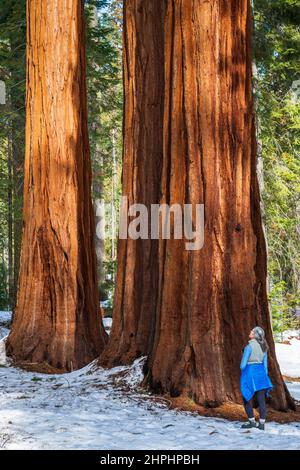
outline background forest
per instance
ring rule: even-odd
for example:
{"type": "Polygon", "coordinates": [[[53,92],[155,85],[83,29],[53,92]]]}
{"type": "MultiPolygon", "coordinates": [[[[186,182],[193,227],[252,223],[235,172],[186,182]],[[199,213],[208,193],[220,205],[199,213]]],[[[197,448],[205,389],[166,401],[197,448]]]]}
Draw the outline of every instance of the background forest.
{"type": "MultiPolygon", "coordinates": [[[[257,115],[258,166],[263,212],[268,247],[269,294],[275,332],[299,326],[300,318],[300,265],[299,248],[300,226],[300,163],[299,159],[300,97],[300,66],[299,57],[300,35],[300,0],[255,0],[253,4],[254,12],[254,49],[253,68],[257,115]]],[[[106,238],[104,243],[95,236],[98,264],[100,297],[105,304],[107,314],[111,313],[116,261],[116,238],[118,222],[118,205],[121,188],[122,138],[122,118],[123,110],[122,85],[122,1],[116,0],[86,0],[89,127],[93,173],[93,195],[96,224],[104,217],[101,200],[105,202],[105,219],[113,238],[106,238]]],[[[4,82],[6,90],[6,101],[0,103],[0,310],[12,309],[15,303],[18,277],[22,221],[23,175],[25,112],[25,25],[25,0],[0,0],[0,81],[4,82]]]]}

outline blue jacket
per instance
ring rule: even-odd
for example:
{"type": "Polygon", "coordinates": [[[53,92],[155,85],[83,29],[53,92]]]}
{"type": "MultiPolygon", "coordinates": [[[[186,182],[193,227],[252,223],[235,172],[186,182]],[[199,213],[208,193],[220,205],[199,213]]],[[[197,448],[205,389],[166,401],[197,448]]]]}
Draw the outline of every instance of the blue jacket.
{"type": "Polygon", "coordinates": [[[261,390],[265,390],[267,397],[269,392],[273,387],[273,386],[268,375],[267,352],[264,353],[263,359],[263,363],[247,363],[252,353],[251,344],[248,344],[245,348],[240,366],[241,370],[241,377],[240,386],[242,395],[245,400],[249,401],[257,391],[261,390]]]}

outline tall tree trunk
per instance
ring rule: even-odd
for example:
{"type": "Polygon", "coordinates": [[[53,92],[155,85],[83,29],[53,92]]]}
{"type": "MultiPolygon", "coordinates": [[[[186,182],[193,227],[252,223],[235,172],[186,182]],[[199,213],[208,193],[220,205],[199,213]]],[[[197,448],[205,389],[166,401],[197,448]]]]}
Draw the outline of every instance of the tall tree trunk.
{"type": "Polygon", "coordinates": [[[186,251],[184,240],[161,240],[159,248],[159,266],[160,278],[154,346],[149,358],[147,380],[155,391],[169,392],[173,397],[185,393],[198,403],[213,407],[225,401],[240,401],[239,381],[242,347],[247,343],[249,331],[257,324],[265,329],[270,348],[269,361],[270,374],[275,387],[271,397],[274,408],[285,410],[294,405],[283,381],[275,355],[266,290],[266,251],[260,212],[260,198],[256,172],[256,148],[251,69],[251,13],[249,0],[213,0],[209,2],[177,0],[168,1],[165,22],[165,88],[164,153],[161,202],[172,203],[205,204],[205,245],[200,251],[186,251]]]}
{"type": "Polygon", "coordinates": [[[94,218],[91,197],[91,174],[87,122],[83,0],[54,0],[48,3],[41,0],[27,0],[27,70],[25,174],[24,189],[24,220],[18,298],[12,330],[7,342],[7,351],[15,360],[36,363],[44,362],[61,370],[70,370],[81,367],[97,356],[104,347],[106,337],[99,313],[94,242],[94,218]]]}
{"type": "MultiPolygon", "coordinates": [[[[105,226],[105,217],[103,193],[103,156],[101,152],[101,146],[98,138],[94,144],[94,152],[91,156],[92,163],[93,181],[92,191],[93,195],[93,200],[95,223],[96,228],[95,235],[95,247],[97,263],[96,265],[98,285],[98,289],[100,300],[102,295],[101,288],[104,277],[103,262],[104,264],[105,250],[104,234],[105,226]]],[[[99,23],[98,12],[98,8],[96,5],[91,6],[90,28],[97,28],[99,23]]],[[[92,124],[92,128],[96,135],[99,135],[101,127],[101,117],[100,114],[94,117],[92,124]]]]}
{"type": "Polygon", "coordinates": [[[7,147],[8,151],[8,156],[7,160],[8,164],[8,184],[7,191],[8,213],[8,231],[7,235],[8,239],[8,282],[9,304],[9,308],[11,309],[13,305],[14,293],[14,275],[13,252],[13,173],[12,150],[12,133],[11,126],[9,126],[8,137],[7,141],[8,143],[7,147]]]}
{"type": "Polygon", "coordinates": [[[14,310],[16,303],[18,281],[20,261],[20,256],[22,232],[23,185],[24,177],[23,169],[24,167],[25,141],[25,84],[25,68],[24,47],[25,38],[22,33],[19,38],[12,34],[10,39],[12,54],[19,60],[20,66],[20,72],[16,74],[15,70],[11,69],[11,91],[10,98],[12,113],[11,125],[12,145],[12,176],[13,198],[13,273],[12,310],[14,310]]]}
{"type": "MultiPolygon", "coordinates": [[[[123,157],[122,194],[128,198],[128,205],[139,203],[145,204],[150,209],[150,204],[158,204],[162,154],[163,94],[163,65],[164,61],[163,50],[163,1],[125,0],[124,5],[124,30],[123,34],[124,48],[124,144],[123,157]]],[[[158,288],[158,241],[126,239],[118,242],[118,268],[114,300],[113,325],[108,345],[99,360],[102,365],[110,365],[129,362],[141,355],[148,354],[151,349],[155,321],[156,299],[158,288]]]]}
{"type": "MultiPolygon", "coordinates": [[[[103,265],[105,257],[105,245],[104,241],[105,225],[105,208],[103,196],[102,170],[94,172],[93,185],[94,203],[95,223],[96,227],[95,236],[95,247],[97,262],[97,271],[98,289],[101,298],[102,293],[101,290],[101,286],[103,282],[103,265]]],[[[97,165],[103,165],[101,156],[99,151],[96,149],[95,159],[97,159],[97,165]]]]}
{"type": "MultiPolygon", "coordinates": [[[[116,175],[117,171],[116,160],[116,130],[112,129],[111,135],[112,141],[112,169],[111,192],[111,202],[112,200],[111,209],[111,237],[112,241],[111,250],[111,258],[114,262],[116,258],[115,250],[116,230],[116,209],[115,205],[116,195],[116,175]]],[[[114,282],[114,277],[113,280],[114,282]]]]}
{"type": "MultiPolygon", "coordinates": [[[[14,128],[12,142],[13,147],[12,151],[13,157],[13,259],[14,263],[13,270],[14,271],[13,278],[13,298],[12,309],[14,310],[16,303],[19,273],[22,232],[22,218],[23,196],[23,177],[24,155],[24,137],[19,135],[24,133],[22,132],[19,127],[17,133],[14,128]]],[[[16,124],[16,125],[20,124],[21,117],[16,124]]]]}

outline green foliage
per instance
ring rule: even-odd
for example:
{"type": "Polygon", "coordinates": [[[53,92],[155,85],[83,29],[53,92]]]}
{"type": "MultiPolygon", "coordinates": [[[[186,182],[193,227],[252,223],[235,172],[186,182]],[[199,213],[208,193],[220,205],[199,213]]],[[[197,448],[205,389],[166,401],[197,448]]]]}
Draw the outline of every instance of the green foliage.
{"type": "Polygon", "coordinates": [[[31,381],[35,382],[39,382],[43,380],[41,377],[37,377],[36,376],[32,377],[31,381]]]}
{"type": "Polygon", "coordinates": [[[9,304],[11,308],[14,304],[17,284],[21,237],[23,196],[23,168],[25,141],[24,135],[25,121],[25,55],[26,37],[25,0],[2,0],[0,12],[0,80],[4,81],[6,88],[6,105],[0,105],[0,174],[1,178],[0,187],[1,227],[0,231],[1,241],[0,262],[7,267],[6,271],[9,279],[9,304]]]}
{"type": "Polygon", "coordinates": [[[288,292],[285,281],[281,281],[274,285],[269,296],[270,301],[272,306],[272,310],[273,328],[275,333],[281,333],[289,329],[296,329],[300,328],[300,319],[295,313],[296,308],[300,301],[300,298],[295,295],[288,292]]]}
{"type": "Polygon", "coordinates": [[[300,272],[299,241],[300,227],[299,219],[300,209],[300,139],[299,135],[300,121],[300,93],[298,101],[292,91],[293,82],[300,79],[300,63],[299,59],[300,43],[300,0],[254,0],[255,28],[254,42],[255,48],[255,59],[257,71],[255,87],[257,102],[259,149],[263,164],[264,188],[262,194],[264,205],[264,216],[267,234],[269,254],[268,265],[270,284],[270,298],[275,328],[289,321],[289,315],[285,312],[292,312],[299,300],[300,272]]]}
{"type": "MultiPolygon", "coordinates": [[[[107,216],[106,220],[113,224],[117,225],[117,217],[121,185],[122,129],[123,93],[122,82],[122,31],[118,19],[121,13],[121,2],[99,2],[93,0],[86,3],[87,31],[87,75],[89,119],[89,132],[93,173],[93,195],[94,201],[103,199],[107,206],[111,205],[113,209],[107,216]],[[112,217],[115,212],[116,216],[112,217]]],[[[116,266],[116,241],[106,238],[104,246],[104,261],[101,267],[100,291],[101,297],[112,298],[116,266]]]]}
{"type": "Polygon", "coordinates": [[[9,299],[7,285],[7,271],[5,263],[1,263],[0,266],[0,310],[7,310],[9,306],[9,299]]]}

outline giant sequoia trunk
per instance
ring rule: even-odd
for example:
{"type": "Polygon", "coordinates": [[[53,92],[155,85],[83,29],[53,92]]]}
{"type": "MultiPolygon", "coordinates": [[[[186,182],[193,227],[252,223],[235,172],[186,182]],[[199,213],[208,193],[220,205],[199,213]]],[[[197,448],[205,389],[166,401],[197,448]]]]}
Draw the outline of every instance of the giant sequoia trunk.
{"type": "Polygon", "coordinates": [[[25,176],[24,189],[24,220],[18,297],[12,331],[7,342],[7,352],[17,361],[36,363],[44,362],[62,370],[70,370],[83,366],[97,356],[103,348],[106,338],[99,313],[94,243],[94,219],[90,193],[91,177],[87,122],[83,4],[81,0],[55,0],[48,2],[41,0],[27,0],[27,75],[25,176]]]}
{"type": "Polygon", "coordinates": [[[163,170],[161,203],[203,203],[205,207],[205,240],[203,250],[186,252],[184,240],[161,240],[159,248],[159,270],[160,274],[154,346],[148,360],[148,381],[154,390],[168,392],[173,396],[185,393],[198,403],[215,406],[225,401],[240,401],[239,380],[242,348],[247,342],[249,332],[257,324],[265,329],[270,348],[269,361],[270,374],[275,387],[272,396],[272,405],[281,411],[293,406],[293,402],[283,382],[275,354],[266,290],[266,251],[260,212],[260,199],[256,173],[256,150],[251,71],[251,13],[249,0],[213,0],[209,2],[177,0],[167,2],[165,22],[165,101],[163,170]]]}
{"type": "MultiPolygon", "coordinates": [[[[124,136],[122,192],[128,199],[128,206],[137,203],[145,204],[150,210],[150,204],[159,204],[159,191],[163,145],[162,141],[163,111],[163,79],[164,69],[163,40],[163,1],[125,0],[124,5],[124,92],[125,99],[124,114],[124,136]]],[[[155,320],[156,301],[158,289],[158,240],[118,240],[118,269],[114,301],[113,325],[108,345],[100,359],[100,363],[107,366],[122,363],[127,363],[139,356],[150,353],[152,344],[155,320]]]]}

